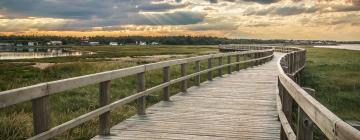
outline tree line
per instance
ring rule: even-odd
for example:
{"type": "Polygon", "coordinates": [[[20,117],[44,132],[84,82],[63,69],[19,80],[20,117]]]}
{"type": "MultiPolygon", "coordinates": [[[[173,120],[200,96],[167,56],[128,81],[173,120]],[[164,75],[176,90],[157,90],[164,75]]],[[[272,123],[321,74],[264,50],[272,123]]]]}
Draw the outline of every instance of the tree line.
{"type": "MultiPolygon", "coordinates": [[[[249,39],[233,39],[216,37],[204,36],[121,36],[117,37],[97,36],[92,36],[94,37],[89,37],[89,41],[94,42],[98,42],[101,44],[107,44],[110,42],[117,42],[121,44],[134,44],[139,41],[151,43],[152,42],[156,42],[160,44],[169,45],[207,45],[230,44],[266,44],[285,43],[285,40],[271,40],[249,39]]],[[[76,37],[68,36],[64,37],[60,36],[0,36],[0,42],[5,43],[26,43],[30,41],[37,42],[40,44],[44,44],[50,41],[62,41],[64,45],[81,45],[81,37],[76,37]]]]}

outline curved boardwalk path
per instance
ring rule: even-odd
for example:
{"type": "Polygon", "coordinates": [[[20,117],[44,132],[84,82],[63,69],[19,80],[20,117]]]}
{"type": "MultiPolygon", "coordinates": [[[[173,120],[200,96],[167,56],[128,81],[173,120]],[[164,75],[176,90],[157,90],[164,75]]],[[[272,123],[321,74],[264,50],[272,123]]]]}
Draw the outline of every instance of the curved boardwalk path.
{"type": "Polygon", "coordinates": [[[277,77],[277,70],[276,63],[282,54],[276,52],[273,60],[265,64],[228,75],[219,78],[215,78],[213,82],[205,82],[199,87],[193,87],[188,89],[188,94],[180,93],[171,97],[171,102],[160,102],[148,108],[146,116],[134,116],[111,128],[111,132],[110,136],[96,136],[93,140],[102,139],[198,139],[210,140],[217,139],[270,139],[268,140],[280,139],[280,123],[278,119],[276,107],[277,77]]]}

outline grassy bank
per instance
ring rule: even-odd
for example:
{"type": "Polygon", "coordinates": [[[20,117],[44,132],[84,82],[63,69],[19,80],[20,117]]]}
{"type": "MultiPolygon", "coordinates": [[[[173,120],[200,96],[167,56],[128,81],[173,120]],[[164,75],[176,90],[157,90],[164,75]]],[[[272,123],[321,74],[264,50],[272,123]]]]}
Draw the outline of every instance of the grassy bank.
{"type": "MultiPolygon", "coordinates": [[[[121,62],[108,60],[96,61],[81,61],[88,59],[82,56],[80,57],[74,57],[74,62],[72,58],[62,58],[40,59],[22,60],[15,63],[7,61],[1,61],[0,68],[1,73],[0,80],[1,90],[5,90],[34,84],[42,82],[49,81],[94,73],[109,70],[133,66],[151,62],[145,61],[138,61],[134,62],[122,61],[121,62]],[[57,64],[42,70],[32,67],[32,63],[37,63],[40,62],[57,62],[57,64]],[[18,63],[20,62],[31,62],[29,63],[18,63]]],[[[75,118],[99,107],[98,102],[98,85],[91,85],[79,88],[50,96],[52,123],[52,127],[58,125],[75,118]]],[[[11,106],[0,110],[0,138],[5,139],[25,139],[32,136],[32,119],[31,102],[26,102],[20,104],[11,106]]],[[[184,54],[187,56],[217,52],[217,48],[211,47],[186,47],[182,46],[176,47],[170,47],[167,46],[163,47],[153,48],[157,51],[147,48],[132,48],[128,47],[120,48],[103,47],[77,48],[75,49],[91,50],[98,54],[88,58],[97,58],[112,56],[112,58],[126,56],[134,57],[140,55],[179,54],[184,54]],[[115,55],[105,55],[111,53],[115,55]]],[[[135,76],[130,76],[111,81],[111,88],[110,93],[112,102],[136,93],[135,80],[135,76]]],[[[98,134],[98,119],[96,118],[64,133],[53,139],[88,139],[98,134]]],[[[136,102],[132,102],[121,107],[111,112],[111,125],[118,123],[136,113],[136,102]]],[[[146,88],[162,83],[162,69],[150,71],[146,73],[146,88]]],[[[162,96],[161,91],[147,96],[147,105],[149,106],[161,100],[162,96]]],[[[171,80],[180,77],[180,66],[171,67],[171,80]]],[[[179,92],[179,84],[171,85],[171,94],[175,94],[179,92]]],[[[188,65],[188,73],[194,72],[193,64],[188,65]]],[[[207,68],[207,60],[201,63],[201,69],[207,68]]],[[[193,86],[193,78],[189,82],[189,86],[193,86]]],[[[206,78],[205,73],[202,77],[203,82],[206,78]]],[[[216,71],[213,76],[217,76],[216,71]]],[[[246,65],[241,66],[246,68],[246,65]]]]}
{"type": "Polygon", "coordinates": [[[335,49],[313,48],[307,48],[307,65],[306,65],[303,83],[305,86],[314,88],[316,91],[316,98],[323,104],[336,114],[340,116],[343,120],[355,120],[360,121],[360,72],[360,51],[343,50],[335,49]]]}
{"type": "MultiPolygon", "coordinates": [[[[302,79],[302,84],[306,87],[310,87],[316,89],[316,99],[342,119],[346,121],[349,120],[353,120],[360,121],[360,72],[360,51],[343,50],[337,49],[315,48],[311,47],[307,47],[307,62],[302,79]]],[[[325,137],[320,135],[319,130],[318,130],[315,136],[316,139],[325,139],[325,137]]]]}

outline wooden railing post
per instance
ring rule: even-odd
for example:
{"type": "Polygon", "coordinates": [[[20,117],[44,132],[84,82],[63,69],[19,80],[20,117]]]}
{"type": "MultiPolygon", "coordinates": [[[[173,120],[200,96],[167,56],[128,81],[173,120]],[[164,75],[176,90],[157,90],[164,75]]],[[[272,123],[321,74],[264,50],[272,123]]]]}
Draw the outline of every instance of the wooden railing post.
{"type": "MultiPolygon", "coordinates": [[[[227,64],[230,64],[231,63],[231,56],[227,56],[227,64]]],[[[231,74],[231,65],[229,65],[227,68],[228,74],[231,74]]]]}
{"type": "MultiPolygon", "coordinates": [[[[196,86],[200,86],[201,80],[201,75],[200,74],[196,76],[195,77],[195,84],[196,86]]],[[[195,70],[196,74],[198,72],[200,72],[200,67],[201,69],[200,65],[200,61],[196,61],[195,64],[195,70]]]]}
{"type": "MultiPolygon", "coordinates": [[[[240,55],[238,53],[236,56],[236,62],[240,62],[240,55]]],[[[236,66],[236,70],[239,71],[240,71],[240,64],[237,64],[236,66]]]]}
{"type": "MultiPolygon", "coordinates": [[[[284,89],[282,95],[282,109],[284,113],[289,124],[292,124],[292,110],[293,100],[291,96],[288,92],[288,91],[284,89]]],[[[282,134],[281,134],[282,136],[284,135],[282,134]]],[[[284,140],[283,137],[282,140],[284,140]]],[[[285,136],[286,138],[286,133],[285,136]]]]}
{"type": "MultiPolygon", "coordinates": [[[[163,70],[163,83],[169,82],[170,80],[170,67],[168,66],[166,67],[164,67],[163,70]]],[[[170,90],[169,86],[167,86],[163,88],[163,100],[166,101],[170,101],[170,97],[169,88],[170,90]]]]}
{"type": "MultiPolygon", "coordinates": [[[[183,63],[185,64],[181,64],[181,77],[183,77],[187,75],[187,63],[183,63]]],[[[188,92],[187,91],[187,79],[186,79],[182,81],[181,84],[181,91],[184,93],[188,92]]]]}
{"type": "MultiPolygon", "coordinates": [[[[255,53],[255,59],[257,59],[261,56],[260,55],[259,53],[255,53]]],[[[260,60],[256,60],[255,63],[256,66],[260,65],[260,60]]]]}
{"type": "Polygon", "coordinates": [[[34,134],[36,135],[41,133],[50,129],[51,117],[50,107],[49,100],[49,96],[45,96],[35,99],[32,100],[32,104],[33,120],[34,134]]]}
{"type": "MultiPolygon", "coordinates": [[[[297,140],[312,140],[313,138],[313,123],[311,119],[308,116],[299,105],[298,110],[298,117],[297,136],[297,140]]],[[[313,96],[315,95],[315,91],[314,89],[306,88],[303,87],[304,90],[308,93],[313,96]]]]}
{"type": "MultiPolygon", "coordinates": [[[[141,92],[145,90],[145,73],[143,72],[137,74],[137,92],[141,92]]],[[[136,100],[138,100],[138,115],[144,115],[147,113],[145,112],[146,106],[146,98],[147,97],[143,96],[136,100]]]]}
{"type": "MultiPolygon", "coordinates": [[[[211,69],[212,68],[212,58],[209,58],[208,61],[208,69],[211,69]]],[[[210,70],[208,73],[208,81],[212,81],[212,70],[210,70]]]]}
{"type": "MultiPolygon", "coordinates": [[[[99,103],[100,107],[104,106],[109,104],[109,96],[110,81],[103,81],[105,82],[101,82],[99,88],[99,103]]],[[[100,115],[99,117],[100,129],[100,135],[109,135],[110,133],[110,111],[109,111],[105,113],[100,115]]]]}
{"type": "MultiPolygon", "coordinates": [[[[222,66],[223,64],[223,57],[219,57],[218,59],[219,63],[219,66],[222,66]]],[[[224,68],[220,68],[219,67],[218,72],[220,78],[223,74],[222,73],[222,69],[224,68]]]]}

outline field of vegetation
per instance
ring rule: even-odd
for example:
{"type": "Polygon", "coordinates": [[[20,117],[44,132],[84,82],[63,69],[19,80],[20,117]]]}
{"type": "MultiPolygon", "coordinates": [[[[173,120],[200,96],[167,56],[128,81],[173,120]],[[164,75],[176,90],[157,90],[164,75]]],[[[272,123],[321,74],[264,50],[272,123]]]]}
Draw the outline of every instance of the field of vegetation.
{"type": "MultiPolygon", "coordinates": [[[[216,46],[173,46],[169,46],[145,47],[133,46],[111,47],[107,46],[85,47],[71,47],[75,50],[96,52],[94,55],[51,58],[0,61],[0,91],[22,87],[39,83],[100,72],[165,60],[187,57],[218,52],[216,46]],[[41,69],[33,66],[38,63],[52,63],[47,67],[41,69]]],[[[360,62],[360,51],[356,51],[333,49],[306,47],[307,51],[307,64],[302,79],[302,86],[309,87],[316,89],[316,98],[329,109],[343,119],[360,121],[360,62]]],[[[64,92],[50,97],[50,101],[52,110],[52,126],[58,125],[75,118],[99,107],[98,102],[98,85],[90,85],[85,87],[64,92]]],[[[13,139],[25,139],[33,135],[31,102],[20,103],[0,110],[0,138],[13,139]]],[[[55,139],[88,139],[94,136],[98,133],[98,118],[91,121],[87,122],[56,137],[55,139]]],[[[135,75],[111,81],[111,102],[125,97],[135,93],[135,75]]],[[[111,125],[116,124],[136,113],[136,101],[123,106],[116,110],[111,112],[111,125]]],[[[162,70],[155,70],[146,73],[146,83],[147,88],[160,84],[162,81],[162,70]]],[[[161,92],[147,96],[148,106],[162,100],[161,92]]],[[[174,79],[180,76],[180,66],[171,67],[171,78],[174,79]]],[[[176,84],[171,87],[171,94],[175,94],[179,92],[179,85],[176,84]]],[[[189,65],[189,74],[194,72],[193,65],[189,65]]],[[[323,139],[318,130],[315,139],[323,139]]],[[[208,65],[204,62],[200,64],[203,70],[208,65]]],[[[193,86],[193,78],[189,82],[189,86],[193,86]]],[[[202,81],[204,81],[206,75],[202,75],[202,81]]]]}
{"type": "MultiPolygon", "coordinates": [[[[353,121],[360,121],[360,72],[360,51],[333,49],[322,48],[306,47],[307,51],[307,62],[302,79],[302,84],[306,87],[310,87],[316,89],[316,99],[342,119],[346,121],[352,120],[353,121]]],[[[315,138],[318,139],[324,139],[324,136],[319,136],[319,129],[315,138]]]]}
{"type": "MultiPolygon", "coordinates": [[[[17,60],[5,61],[0,61],[0,70],[1,74],[0,79],[0,91],[16,88],[43,82],[56,80],[99,72],[133,66],[159,61],[212,53],[218,52],[216,46],[162,46],[153,48],[133,46],[120,47],[99,46],[95,47],[74,47],[73,49],[84,51],[91,51],[96,53],[95,55],[72,57],[46,58],[42,59],[17,60]],[[136,59],[141,56],[151,56],[155,57],[159,55],[171,55],[173,56],[160,59],[136,59]],[[54,63],[56,64],[43,69],[33,67],[33,63],[54,63]],[[134,59],[120,60],[117,58],[129,57],[134,59]]],[[[88,86],[79,88],[50,96],[52,127],[56,126],[98,108],[98,85],[90,85],[88,86]]],[[[13,139],[25,139],[32,136],[32,116],[31,101],[0,109],[0,138],[13,139]]],[[[110,89],[111,98],[110,103],[133,94],[136,93],[135,80],[135,75],[111,81],[111,91],[110,89]]],[[[96,118],[64,133],[53,139],[88,139],[98,134],[98,119],[96,118]]],[[[116,124],[136,113],[136,102],[132,102],[121,107],[111,112],[111,125],[116,124]]],[[[148,88],[162,83],[162,69],[150,71],[146,73],[146,87],[148,88]]],[[[161,91],[147,96],[147,106],[162,100],[162,96],[161,91]]],[[[170,69],[172,79],[180,77],[180,66],[175,66],[170,69]]],[[[179,92],[180,88],[179,84],[170,86],[171,94],[175,94],[179,92]]],[[[194,72],[194,64],[189,64],[188,69],[189,74],[194,72]]],[[[207,68],[207,62],[201,62],[201,69],[207,68]]],[[[194,86],[193,79],[190,79],[189,86],[194,86]]],[[[206,80],[206,75],[202,75],[202,81],[206,80]]],[[[242,69],[247,65],[241,65],[242,69]]]]}

